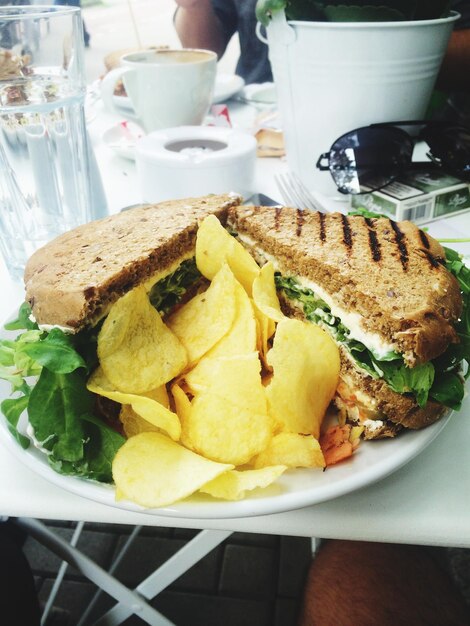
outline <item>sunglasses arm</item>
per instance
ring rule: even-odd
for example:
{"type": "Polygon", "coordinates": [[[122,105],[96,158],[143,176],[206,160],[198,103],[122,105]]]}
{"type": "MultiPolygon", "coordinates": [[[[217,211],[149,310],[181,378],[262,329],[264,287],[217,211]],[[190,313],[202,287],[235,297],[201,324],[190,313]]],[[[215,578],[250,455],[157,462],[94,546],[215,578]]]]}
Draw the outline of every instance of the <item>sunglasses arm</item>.
{"type": "Polygon", "coordinates": [[[327,153],[322,153],[319,157],[316,163],[316,168],[322,171],[330,170],[329,169],[329,162],[330,152],[325,152],[327,153]],[[322,161],[326,161],[326,163],[322,163],[322,161]]]}

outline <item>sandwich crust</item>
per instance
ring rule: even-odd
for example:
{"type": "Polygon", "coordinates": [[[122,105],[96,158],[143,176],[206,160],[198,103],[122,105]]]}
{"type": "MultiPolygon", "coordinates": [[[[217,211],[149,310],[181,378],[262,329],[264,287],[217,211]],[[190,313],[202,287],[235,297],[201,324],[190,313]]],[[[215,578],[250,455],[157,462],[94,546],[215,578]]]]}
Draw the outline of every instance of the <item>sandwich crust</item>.
{"type": "Polygon", "coordinates": [[[225,224],[228,208],[238,205],[241,200],[239,196],[226,194],[171,201],[134,208],[78,227],[58,237],[34,253],[28,261],[25,271],[26,300],[31,304],[33,314],[39,324],[58,325],[77,332],[86,326],[95,324],[107,311],[110,305],[125,293],[158,273],[169,272],[178,260],[189,256],[194,249],[198,222],[209,214],[214,214],[225,224]]]}
{"type": "Polygon", "coordinates": [[[453,325],[458,319],[462,310],[462,301],[458,283],[445,267],[445,253],[439,243],[410,222],[394,222],[386,218],[365,218],[361,216],[346,216],[340,213],[325,214],[288,208],[240,206],[230,209],[228,219],[230,228],[256,242],[255,246],[276,258],[281,272],[310,279],[331,294],[337,306],[361,316],[363,331],[377,333],[389,343],[396,345],[409,365],[429,361],[444,352],[450,343],[459,341],[453,325]]]}
{"type": "Polygon", "coordinates": [[[410,429],[419,429],[430,425],[438,420],[447,410],[443,405],[434,401],[428,401],[425,407],[421,408],[410,394],[401,394],[394,392],[382,379],[375,379],[355,367],[345,351],[341,349],[341,358],[340,377],[353,391],[358,390],[370,399],[370,403],[379,415],[383,415],[392,423],[410,429]]]}

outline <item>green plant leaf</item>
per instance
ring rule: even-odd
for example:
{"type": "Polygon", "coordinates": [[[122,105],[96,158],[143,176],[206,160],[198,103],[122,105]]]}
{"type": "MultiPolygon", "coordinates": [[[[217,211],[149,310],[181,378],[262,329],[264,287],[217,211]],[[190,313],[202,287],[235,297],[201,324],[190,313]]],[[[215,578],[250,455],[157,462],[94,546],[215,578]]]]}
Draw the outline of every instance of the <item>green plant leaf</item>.
{"type": "Polygon", "coordinates": [[[395,21],[433,19],[439,18],[448,14],[451,4],[449,0],[365,0],[361,2],[361,0],[258,0],[256,7],[257,19],[267,27],[273,14],[280,10],[285,9],[287,19],[303,21],[365,22],[374,21],[395,21]]]}
{"type": "Polygon", "coordinates": [[[386,6],[375,7],[373,6],[333,6],[325,8],[325,14],[328,21],[335,22],[380,22],[403,21],[407,18],[403,13],[393,8],[386,6]]]}
{"type": "Polygon", "coordinates": [[[313,0],[287,0],[287,3],[285,11],[287,20],[316,21],[326,21],[326,19],[324,3],[313,0]]]}
{"type": "Polygon", "coordinates": [[[435,382],[432,391],[432,397],[439,402],[448,407],[457,410],[461,409],[461,405],[465,392],[464,385],[460,376],[453,372],[448,372],[442,374],[435,382]]]}
{"type": "Polygon", "coordinates": [[[23,329],[30,330],[38,329],[37,323],[32,321],[30,318],[32,312],[29,304],[25,302],[20,306],[17,319],[4,325],[5,330],[19,330],[23,329]]]}
{"type": "Polygon", "coordinates": [[[73,342],[73,338],[57,328],[53,328],[42,340],[34,343],[28,343],[23,346],[22,351],[42,366],[58,374],[65,374],[73,371],[78,368],[82,367],[86,368],[86,363],[76,350],[73,342]]]}
{"type": "Polygon", "coordinates": [[[112,463],[117,452],[127,439],[100,420],[90,414],[86,414],[81,417],[86,423],[85,427],[89,436],[85,445],[85,453],[88,463],[88,469],[90,478],[104,482],[112,482],[112,463]]]}
{"type": "Polygon", "coordinates": [[[55,458],[73,462],[83,459],[85,434],[80,416],[91,411],[93,403],[93,396],[86,388],[85,370],[81,369],[67,374],[56,374],[43,367],[40,377],[31,392],[28,408],[29,420],[34,429],[36,438],[42,446],[53,453],[55,458]]]}
{"type": "Polygon", "coordinates": [[[195,259],[189,259],[182,262],[176,271],[156,283],[152,288],[149,295],[151,304],[162,314],[167,313],[179,302],[186,292],[186,290],[202,277],[196,265],[195,259]]]}
{"type": "Polygon", "coordinates": [[[417,4],[414,14],[414,19],[419,20],[434,19],[448,15],[452,3],[448,0],[416,0],[416,6],[417,4]]]}
{"type": "Polygon", "coordinates": [[[286,8],[286,0],[258,0],[256,6],[255,11],[256,17],[259,22],[265,26],[268,26],[271,18],[273,14],[286,8]]]}
{"type": "Polygon", "coordinates": [[[5,416],[8,423],[9,430],[12,435],[25,450],[30,446],[30,439],[18,432],[17,427],[18,422],[21,415],[28,406],[29,399],[28,395],[21,395],[23,396],[3,400],[0,406],[2,412],[5,416]]]}

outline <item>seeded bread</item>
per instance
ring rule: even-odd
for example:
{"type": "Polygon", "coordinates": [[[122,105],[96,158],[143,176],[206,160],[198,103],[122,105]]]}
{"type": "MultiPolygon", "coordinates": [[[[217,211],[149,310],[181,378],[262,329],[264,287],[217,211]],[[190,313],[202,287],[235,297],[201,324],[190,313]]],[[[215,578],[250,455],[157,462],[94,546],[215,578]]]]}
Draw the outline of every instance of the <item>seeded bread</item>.
{"type": "Polygon", "coordinates": [[[77,332],[88,325],[92,325],[106,313],[110,305],[132,288],[145,282],[157,273],[163,273],[173,267],[178,260],[189,256],[194,249],[198,222],[208,214],[216,214],[224,224],[228,208],[240,204],[240,197],[233,195],[213,195],[201,198],[192,198],[139,207],[81,226],[58,237],[33,254],[26,266],[25,275],[26,297],[39,324],[58,325],[77,332]]]}
{"type": "Polygon", "coordinates": [[[411,366],[434,358],[445,351],[449,344],[458,340],[453,325],[461,315],[462,301],[458,283],[446,269],[444,263],[445,253],[439,243],[410,222],[394,222],[386,218],[365,218],[361,216],[346,216],[339,213],[325,214],[288,208],[241,206],[230,209],[228,219],[229,226],[257,250],[274,256],[282,273],[301,276],[309,279],[330,293],[337,306],[360,315],[362,330],[377,333],[388,343],[394,344],[411,366]]]}

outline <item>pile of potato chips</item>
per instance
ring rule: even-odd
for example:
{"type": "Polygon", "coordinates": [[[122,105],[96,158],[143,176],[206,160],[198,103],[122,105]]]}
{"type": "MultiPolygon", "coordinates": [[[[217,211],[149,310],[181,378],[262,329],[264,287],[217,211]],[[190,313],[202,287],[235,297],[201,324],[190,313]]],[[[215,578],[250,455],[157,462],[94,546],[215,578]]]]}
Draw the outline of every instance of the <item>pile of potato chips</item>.
{"type": "Polygon", "coordinates": [[[114,304],[104,322],[98,338],[98,354],[100,365],[88,382],[89,390],[122,404],[120,416],[127,439],[112,462],[117,499],[126,499],[150,508],[169,505],[198,491],[231,501],[243,498],[248,491],[272,484],[287,468],[302,467],[324,468],[325,463],[318,439],[323,418],[337,386],[339,373],[339,352],[330,336],[315,325],[284,317],[275,290],[273,266],[269,263],[260,268],[243,246],[225,230],[215,216],[209,216],[199,226],[196,247],[196,263],[199,270],[210,282],[208,289],[196,295],[164,321],[150,303],[145,287],[137,287],[114,304]]]}

